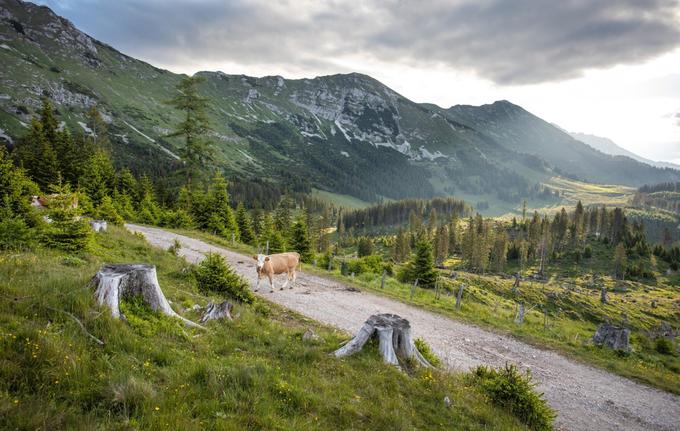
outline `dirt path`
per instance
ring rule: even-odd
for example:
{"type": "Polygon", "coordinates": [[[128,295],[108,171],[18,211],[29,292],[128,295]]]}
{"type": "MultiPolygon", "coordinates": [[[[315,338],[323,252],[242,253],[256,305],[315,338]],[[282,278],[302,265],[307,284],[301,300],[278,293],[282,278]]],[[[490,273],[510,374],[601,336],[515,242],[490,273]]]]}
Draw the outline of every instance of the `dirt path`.
{"type": "MultiPolygon", "coordinates": [[[[479,364],[498,366],[511,362],[530,369],[549,402],[558,412],[558,428],[573,430],[680,430],[680,397],[639,384],[629,380],[566,358],[554,352],[539,349],[509,337],[450,319],[394,300],[364,292],[351,291],[341,283],[303,272],[299,274],[297,287],[292,290],[276,291],[272,294],[268,293],[268,287],[260,290],[260,294],[268,299],[314,319],[354,333],[371,314],[386,312],[398,314],[411,322],[415,336],[424,338],[438,355],[452,368],[466,370],[479,364]]],[[[151,244],[167,249],[175,238],[183,244],[180,253],[192,262],[201,260],[205,252],[211,251],[221,253],[239,273],[254,283],[256,275],[252,258],[195,239],[154,228],[127,225],[128,229],[143,233],[151,244]]],[[[283,281],[282,276],[277,282],[279,287],[283,281]]]]}

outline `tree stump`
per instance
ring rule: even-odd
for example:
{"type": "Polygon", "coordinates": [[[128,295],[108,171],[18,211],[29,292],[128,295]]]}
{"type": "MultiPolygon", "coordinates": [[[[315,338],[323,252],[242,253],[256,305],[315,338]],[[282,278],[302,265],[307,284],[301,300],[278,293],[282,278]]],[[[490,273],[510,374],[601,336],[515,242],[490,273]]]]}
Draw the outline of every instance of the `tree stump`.
{"type": "Polygon", "coordinates": [[[406,320],[397,315],[391,314],[377,314],[369,317],[354,338],[333,353],[337,357],[344,357],[349,356],[360,351],[372,336],[377,335],[379,342],[379,350],[385,363],[400,367],[399,358],[405,359],[412,358],[419,364],[426,367],[433,367],[422,355],[415,346],[411,333],[410,323],[406,320]]]}
{"type": "Polygon", "coordinates": [[[105,231],[107,231],[107,222],[104,220],[90,220],[89,223],[93,230],[97,233],[105,231]]]}
{"type": "Polygon", "coordinates": [[[232,321],[231,310],[233,309],[233,305],[227,301],[223,302],[218,304],[211,302],[207,305],[204,313],[200,320],[202,324],[210,320],[214,320],[221,319],[225,318],[232,321]]]}
{"type": "Polygon", "coordinates": [[[626,328],[613,325],[609,323],[604,323],[599,325],[592,339],[594,344],[600,346],[604,346],[621,351],[629,351],[630,349],[629,343],[630,335],[630,330],[626,328]]]}
{"type": "Polygon", "coordinates": [[[107,306],[115,319],[121,316],[119,305],[122,298],[129,298],[138,296],[155,311],[180,319],[188,326],[203,328],[203,327],[177,314],[171,307],[163,293],[157,280],[156,267],[152,265],[140,264],[109,264],[101,267],[89,284],[97,287],[94,295],[98,304],[107,306]]]}

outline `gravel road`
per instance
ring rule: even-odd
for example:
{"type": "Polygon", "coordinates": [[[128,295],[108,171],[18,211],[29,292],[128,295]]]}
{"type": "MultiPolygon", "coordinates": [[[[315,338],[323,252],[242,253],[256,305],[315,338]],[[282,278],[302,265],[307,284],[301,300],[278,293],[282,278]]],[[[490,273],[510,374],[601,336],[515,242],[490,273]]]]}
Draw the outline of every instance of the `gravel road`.
{"type": "MultiPolygon", "coordinates": [[[[497,367],[509,362],[530,370],[551,406],[558,411],[557,425],[559,429],[574,430],[680,430],[680,397],[632,381],[564,357],[552,351],[537,348],[512,338],[390,299],[369,293],[353,291],[341,283],[303,272],[298,275],[297,286],[291,290],[268,292],[268,285],[262,284],[259,294],[267,299],[314,319],[354,333],[371,314],[390,312],[410,320],[414,336],[425,339],[451,369],[466,370],[481,363],[497,367]]],[[[152,245],[167,249],[176,238],[182,243],[180,253],[193,263],[201,260],[206,252],[219,252],[242,275],[254,284],[256,279],[255,264],[251,257],[210,245],[205,242],[159,229],[126,224],[129,230],[143,233],[152,245]]],[[[280,276],[276,282],[279,287],[286,277],[280,276]]]]}

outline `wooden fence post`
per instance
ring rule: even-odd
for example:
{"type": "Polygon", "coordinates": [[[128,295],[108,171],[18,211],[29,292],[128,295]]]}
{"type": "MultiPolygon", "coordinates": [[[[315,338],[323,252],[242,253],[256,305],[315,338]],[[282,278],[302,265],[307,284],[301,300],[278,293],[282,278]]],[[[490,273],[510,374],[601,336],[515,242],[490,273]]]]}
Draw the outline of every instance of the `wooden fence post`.
{"type": "Polygon", "coordinates": [[[236,233],[232,232],[231,237],[231,243],[233,247],[235,244],[235,234],[236,233]]]}
{"type": "Polygon", "coordinates": [[[416,289],[418,285],[419,279],[418,281],[417,277],[411,289],[410,301],[411,299],[412,301],[415,294],[416,289]]]}
{"type": "Polygon", "coordinates": [[[464,284],[461,284],[456,298],[456,310],[460,310],[462,298],[463,293],[465,286],[464,284]]]}
{"type": "Polygon", "coordinates": [[[332,264],[333,256],[331,255],[329,256],[328,267],[328,268],[329,273],[332,269],[332,264]]]}
{"type": "Polygon", "coordinates": [[[269,240],[267,240],[266,244],[266,248],[265,255],[268,255],[269,253],[269,240]]]}
{"type": "Polygon", "coordinates": [[[381,284],[381,289],[384,289],[386,274],[386,270],[384,269],[382,273],[381,284]]]}
{"type": "Polygon", "coordinates": [[[522,325],[524,320],[525,312],[525,308],[524,303],[520,303],[519,306],[519,310],[515,320],[515,323],[519,325],[522,325]]]}

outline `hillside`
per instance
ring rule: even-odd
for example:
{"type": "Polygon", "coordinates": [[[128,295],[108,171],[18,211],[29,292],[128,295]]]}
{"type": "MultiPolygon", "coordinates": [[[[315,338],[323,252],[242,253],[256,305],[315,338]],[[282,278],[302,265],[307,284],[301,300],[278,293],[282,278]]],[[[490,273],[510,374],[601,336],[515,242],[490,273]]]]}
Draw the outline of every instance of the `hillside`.
{"type": "Polygon", "coordinates": [[[344,361],[328,356],[347,335],[272,305],[236,306],[234,321],[210,324],[207,331],[191,330],[132,303],[126,306],[127,322],[112,319],[107,311],[96,307],[91,291],[83,288],[102,262],[141,261],[157,264],[160,283],[176,309],[196,319],[196,311],[183,311],[196,304],[203,306],[220,297],[200,292],[184,272],[187,262],[150,245],[120,228],[99,236],[91,252],[75,255],[42,248],[29,252],[0,252],[0,421],[5,429],[119,430],[124,429],[240,430],[247,429],[450,429],[451,424],[469,429],[526,429],[506,411],[495,407],[476,389],[467,385],[464,376],[421,370],[412,376],[382,364],[376,348],[344,361]],[[81,320],[86,330],[105,342],[102,347],[93,343],[67,312],[81,320]],[[316,332],[319,340],[303,340],[302,334],[310,329],[316,332]],[[448,395],[456,408],[444,409],[442,399],[448,395]]]}
{"type": "MultiPolygon", "coordinates": [[[[644,183],[680,180],[679,172],[655,168],[624,157],[613,157],[595,151],[519,107],[503,101],[480,107],[457,106],[446,110],[427,104],[416,104],[372,78],[358,73],[292,80],[277,76],[258,78],[214,72],[200,72],[206,80],[201,89],[211,102],[212,138],[217,150],[216,164],[232,178],[264,180],[307,192],[314,188],[370,201],[382,198],[427,197],[455,194],[475,202],[503,202],[507,207],[527,199],[540,207],[556,199],[542,184],[557,174],[593,182],[638,186],[644,183]]],[[[89,133],[83,112],[96,103],[110,127],[115,162],[173,185],[177,183],[179,141],[165,137],[180,117],[166,104],[181,76],[136,60],[83,33],[48,8],[16,0],[4,0],[0,7],[0,136],[11,145],[17,143],[44,96],[54,99],[61,119],[67,126],[89,133]]]]}

